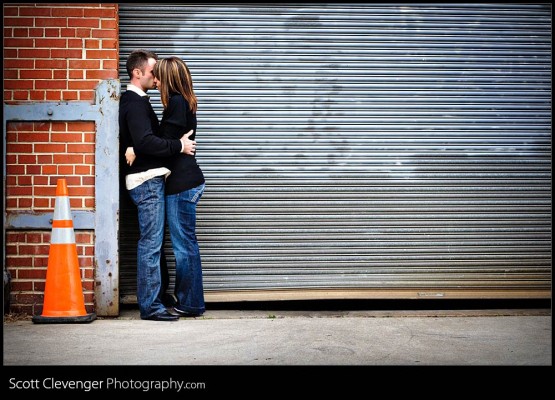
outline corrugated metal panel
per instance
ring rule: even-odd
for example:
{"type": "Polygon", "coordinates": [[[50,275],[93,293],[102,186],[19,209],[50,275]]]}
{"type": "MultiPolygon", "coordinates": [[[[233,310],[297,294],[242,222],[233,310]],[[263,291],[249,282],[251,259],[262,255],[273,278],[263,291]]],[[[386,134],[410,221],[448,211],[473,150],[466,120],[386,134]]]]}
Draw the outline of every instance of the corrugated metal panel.
{"type": "MultiPolygon", "coordinates": [[[[379,296],[371,290],[406,290],[407,297],[418,291],[467,291],[469,297],[495,297],[500,293],[525,292],[517,296],[549,296],[551,277],[551,13],[550,5],[496,4],[426,4],[388,5],[358,3],[321,5],[148,5],[119,4],[122,82],[126,55],[135,48],[150,48],[163,57],[174,55],[184,58],[191,69],[199,102],[198,160],[207,178],[207,188],[198,210],[198,234],[201,247],[206,292],[248,290],[291,290],[301,292],[316,289],[355,290],[368,289],[368,297],[379,296]]],[[[122,273],[134,272],[134,259],[121,256],[122,273]]],[[[121,294],[134,294],[132,274],[121,294]]]]}

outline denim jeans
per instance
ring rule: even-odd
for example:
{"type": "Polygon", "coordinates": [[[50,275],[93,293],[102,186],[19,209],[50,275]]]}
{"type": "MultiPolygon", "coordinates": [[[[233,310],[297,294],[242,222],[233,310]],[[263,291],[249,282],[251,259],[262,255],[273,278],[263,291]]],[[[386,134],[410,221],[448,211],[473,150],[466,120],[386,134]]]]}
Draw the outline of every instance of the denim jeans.
{"type": "Polygon", "coordinates": [[[137,251],[137,297],[141,318],[146,318],[164,312],[165,308],[161,301],[161,282],[160,261],[164,230],[165,204],[164,196],[165,184],[164,176],[159,176],[146,181],[137,187],[130,190],[129,193],[138,210],[138,216],[140,235],[137,251]]]}
{"type": "Polygon", "coordinates": [[[200,315],[204,313],[205,307],[203,289],[201,259],[196,234],[196,208],[206,186],[202,184],[194,188],[172,195],[166,195],[166,205],[167,221],[169,228],[172,245],[176,261],[176,272],[175,293],[177,300],[176,308],[191,314],[200,315]]]}

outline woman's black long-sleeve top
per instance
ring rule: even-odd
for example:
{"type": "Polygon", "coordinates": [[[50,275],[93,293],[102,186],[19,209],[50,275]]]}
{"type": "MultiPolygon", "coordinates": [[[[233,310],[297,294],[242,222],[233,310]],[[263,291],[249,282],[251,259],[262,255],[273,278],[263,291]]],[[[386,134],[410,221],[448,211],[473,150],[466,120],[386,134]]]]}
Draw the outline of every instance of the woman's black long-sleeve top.
{"type": "MultiPolygon", "coordinates": [[[[189,139],[194,140],[196,136],[197,124],[196,114],[193,114],[186,99],[180,94],[170,94],[168,105],[164,110],[160,127],[160,136],[171,139],[178,139],[191,130],[195,130],[189,139]]],[[[170,169],[171,173],[166,180],[166,195],[176,194],[193,188],[198,186],[205,182],[204,176],[196,161],[195,156],[182,153],[169,157],[167,167],[170,169]]]]}

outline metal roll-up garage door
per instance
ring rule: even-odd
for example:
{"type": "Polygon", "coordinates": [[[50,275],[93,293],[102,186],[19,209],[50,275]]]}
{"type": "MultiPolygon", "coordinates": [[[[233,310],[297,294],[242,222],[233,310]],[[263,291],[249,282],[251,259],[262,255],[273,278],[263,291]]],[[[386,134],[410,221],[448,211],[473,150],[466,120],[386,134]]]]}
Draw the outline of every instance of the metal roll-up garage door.
{"type": "MultiPolygon", "coordinates": [[[[198,207],[198,235],[202,257],[207,301],[262,299],[359,298],[549,298],[551,289],[551,6],[543,4],[325,4],[175,5],[119,4],[121,76],[124,91],[126,85],[125,60],[130,51],[138,47],[154,50],[162,57],[178,55],[188,63],[199,99],[198,161],[207,179],[207,189],[198,207]]],[[[131,208],[123,206],[121,223],[120,290],[123,297],[135,295],[136,222],[131,208]]],[[[153,98],[158,113],[162,111],[158,98],[153,98]]]]}

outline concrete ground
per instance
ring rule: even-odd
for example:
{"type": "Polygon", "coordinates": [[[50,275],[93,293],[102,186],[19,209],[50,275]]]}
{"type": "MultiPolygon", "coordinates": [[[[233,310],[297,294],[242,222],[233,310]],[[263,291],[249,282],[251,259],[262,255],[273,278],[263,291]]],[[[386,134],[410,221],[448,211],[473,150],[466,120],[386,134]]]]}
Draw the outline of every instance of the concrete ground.
{"type": "Polygon", "coordinates": [[[119,318],[99,318],[88,324],[33,324],[30,319],[4,318],[3,374],[4,388],[10,396],[68,394],[78,397],[121,394],[126,397],[172,395],[181,398],[252,398],[307,395],[311,398],[329,398],[331,394],[353,399],[365,393],[369,396],[435,396],[449,394],[476,396],[477,392],[497,398],[513,396],[519,388],[532,397],[541,396],[550,388],[552,359],[552,333],[551,308],[499,309],[414,310],[367,308],[362,307],[342,310],[325,309],[325,305],[316,309],[209,309],[203,317],[167,322],[143,321],[136,309],[123,309],[119,318]],[[485,367],[501,367],[497,372],[485,367]]]}
{"type": "Polygon", "coordinates": [[[356,310],[339,311],[265,310],[208,310],[202,317],[182,319],[176,322],[141,321],[137,309],[122,310],[118,318],[99,318],[88,324],[33,324],[29,319],[4,322],[4,337],[3,356],[4,366],[127,365],[237,365],[241,366],[264,365],[316,366],[321,365],[395,366],[436,365],[490,366],[521,365],[552,366],[552,325],[550,309],[474,310],[390,310],[378,311],[356,310]]]}

